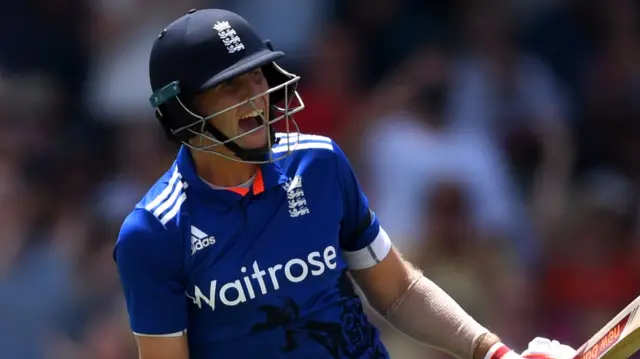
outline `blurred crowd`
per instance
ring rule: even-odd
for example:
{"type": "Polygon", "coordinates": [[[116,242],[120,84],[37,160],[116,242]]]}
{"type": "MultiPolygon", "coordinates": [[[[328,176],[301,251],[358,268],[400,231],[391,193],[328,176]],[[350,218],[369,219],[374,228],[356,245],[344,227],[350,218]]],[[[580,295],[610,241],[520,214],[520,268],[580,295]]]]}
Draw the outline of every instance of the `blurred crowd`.
{"type": "MultiPolygon", "coordinates": [[[[0,359],[129,359],[137,356],[111,254],[122,220],[148,188],[170,166],[177,148],[166,141],[149,105],[148,54],[153,40],[166,24],[191,8],[222,7],[240,13],[289,56],[280,65],[302,76],[300,92],[308,108],[296,117],[303,132],[332,136],[347,153],[381,221],[400,250],[474,316],[519,351],[537,334],[578,346],[640,292],[639,192],[640,186],[640,2],[632,0],[23,0],[3,2],[0,14],[0,332],[0,359]]],[[[394,359],[444,358],[448,356],[416,344],[375,318],[394,359]]]]}

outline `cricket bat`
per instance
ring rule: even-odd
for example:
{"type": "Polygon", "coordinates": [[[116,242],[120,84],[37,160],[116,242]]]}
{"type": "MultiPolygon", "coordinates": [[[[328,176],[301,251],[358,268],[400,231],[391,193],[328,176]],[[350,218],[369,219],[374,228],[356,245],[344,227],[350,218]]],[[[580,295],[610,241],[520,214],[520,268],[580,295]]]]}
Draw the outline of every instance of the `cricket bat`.
{"type": "Polygon", "coordinates": [[[640,317],[637,315],[640,308],[640,296],[633,301],[599,331],[577,350],[577,353],[573,359],[626,359],[635,353],[640,349],[640,317]]]}

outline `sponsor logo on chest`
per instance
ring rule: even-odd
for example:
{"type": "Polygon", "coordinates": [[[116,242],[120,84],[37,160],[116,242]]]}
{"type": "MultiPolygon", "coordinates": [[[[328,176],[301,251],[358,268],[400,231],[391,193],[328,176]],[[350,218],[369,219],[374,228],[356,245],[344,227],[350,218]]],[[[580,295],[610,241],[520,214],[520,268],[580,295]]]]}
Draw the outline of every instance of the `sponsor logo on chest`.
{"type": "Polygon", "coordinates": [[[254,261],[250,270],[244,266],[240,267],[241,277],[230,282],[220,283],[216,280],[211,281],[208,288],[201,288],[197,285],[193,287],[193,294],[185,293],[199,309],[208,307],[214,311],[218,303],[231,307],[239,305],[255,298],[260,295],[264,296],[280,289],[282,283],[300,283],[311,277],[321,276],[328,270],[335,270],[337,266],[337,252],[333,246],[327,246],[324,250],[311,252],[304,258],[293,258],[282,264],[278,264],[265,268],[261,267],[258,261],[254,261]]]}

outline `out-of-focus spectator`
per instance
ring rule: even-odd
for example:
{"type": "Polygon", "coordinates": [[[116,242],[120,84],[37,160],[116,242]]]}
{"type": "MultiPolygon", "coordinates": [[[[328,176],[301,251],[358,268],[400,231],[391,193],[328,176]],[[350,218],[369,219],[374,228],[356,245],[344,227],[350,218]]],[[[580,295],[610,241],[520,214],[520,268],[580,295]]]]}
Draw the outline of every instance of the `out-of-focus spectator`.
{"type": "Polygon", "coordinates": [[[602,34],[603,40],[599,46],[601,50],[583,76],[585,87],[585,107],[580,120],[582,139],[581,147],[583,159],[583,169],[587,170],[604,166],[614,168],[637,181],[640,174],[640,129],[638,120],[640,116],[640,30],[638,6],[629,1],[618,0],[601,4],[602,22],[605,29],[602,34]]]}
{"type": "Polygon", "coordinates": [[[354,40],[346,28],[337,25],[324,30],[314,43],[317,54],[309,64],[308,75],[302,79],[300,86],[300,93],[306,106],[306,110],[295,116],[304,132],[315,133],[340,138],[344,122],[350,121],[361,99],[361,92],[358,86],[356,75],[352,70],[357,66],[354,40]]]}
{"type": "Polygon", "coordinates": [[[0,248],[0,318],[0,347],[3,357],[33,359],[41,358],[47,350],[49,335],[61,329],[61,314],[64,313],[73,287],[73,275],[64,251],[60,250],[47,241],[47,234],[38,232],[33,226],[34,219],[30,206],[30,194],[19,176],[21,172],[15,159],[4,154],[0,159],[0,248]]]}
{"type": "Polygon", "coordinates": [[[599,171],[588,176],[577,191],[574,213],[564,232],[558,234],[546,257],[546,264],[542,272],[539,290],[543,328],[552,336],[577,346],[638,295],[639,274],[635,269],[633,251],[634,243],[637,239],[637,212],[638,194],[632,183],[615,172],[599,171]]]}
{"type": "Polygon", "coordinates": [[[0,70],[12,74],[26,75],[36,73],[52,78],[58,85],[58,95],[61,99],[64,110],[56,120],[64,123],[71,122],[77,124],[82,118],[82,95],[89,65],[91,43],[88,30],[94,19],[93,14],[86,0],[26,0],[20,1],[3,2],[0,16],[0,70]]]}
{"type": "Polygon", "coordinates": [[[429,218],[420,216],[423,198],[419,195],[423,189],[433,187],[443,180],[459,181],[469,193],[471,203],[472,219],[476,229],[503,239],[518,239],[517,216],[521,204],[513,191],[511,180],[497,148],[490,142],[490,138],[483,131],[462,131],[450,125],[450,118],[446,110],[448,104],[450,86],[447,56],[438,50],[427,50],[417,55],[420,59],[406,76],[416,82],[410,90],[408,108],[393,109],[389,114],[371,122],[365,140],[362,155],[368,159],[369,168],[368,177],[365,181],[369,186],[372,203],[387,230],[401,249],[410,250],[417,239],[422,238],[423,225],[429,218]]]}
{"type": "Polygon", "coordinates": [[[305,1],[289,0],[272,0],[267,2],[260,0],[246,0],[242,1],[228,0],[214,1],[216,5],[237,13],[242,16],[261,34],[271,41],[278,50],[286,52],[287,56],[280,61],[284,67],[296,73],[303,71],[312,70],[304,65],[310,61],[314,61],[313,57],[319,53],[314,47],[314,38],[320,36],[325,31],[324,26],[332,12],[335,0],[309,0],[305,1]],[[274,26],[272,25],[286,22],[287,26],[274,26]]]}
{"type": "Polygon", "coordinates": [[[535,57],[519,49],[517,21],[509,11],[508,2],[503,0],[484,0],[475,2],[464,10],[461,20],[465,47],[461,57],[454,68],[454,78],[451,91],[452,105],[452,121],[466,131],[484,131],[504,153],[511,172],[517,182],[520,192],[533,200],[533,217],[539,229],[544,230],[556,223],[565,210],[566,197],[573,163],[573,147],[567,121],[569,105],[563,91],[551,72],[535,57]]]}
{"type": "Polygon", "coordinates": [[[148,77],[148,60],[153,41],[169,22],[193,8],[201,7],[204,1],[198,0],[177,1],[167,0],[110,0],[106,1],[95,1],[93,4],[98,14],[92,38],[95,44],[87,87],[86,100],[95,118],[106,121],[131,121],[136,120],[147,121],[150,107],[148,100],[151,90],[148,77]]]}

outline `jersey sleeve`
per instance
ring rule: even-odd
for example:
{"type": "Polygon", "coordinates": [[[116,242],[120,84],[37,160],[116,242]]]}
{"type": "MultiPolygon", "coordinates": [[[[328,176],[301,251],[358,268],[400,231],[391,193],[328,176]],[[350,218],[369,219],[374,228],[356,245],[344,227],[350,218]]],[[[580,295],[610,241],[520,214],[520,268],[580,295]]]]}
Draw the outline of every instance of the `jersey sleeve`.
{"type": "Polygon", "coordinates": [[[391,247],[391,242],[386,232],[380,227],[379,220],[369,206],[369,200],[363,192],[356,176],[346,156],[337,144],[333,143],[338,163],[337,167],[339,183],[341,188],[343,203],[343,213],[339,235],[341,247],[346,261],[350,269],[355,270],[369,268],[381,262],[389,252],[391,247]]]}
{"type": "Polygon", "coordinates": [[[114,251],[114,257],[123,289],[131,327],[135,335],[158,336],[178,336],[184,333],[188,325],[187,308],[187,299],[182,278],[182,241],[176,235],[172,235],[152,214],[143,209],[136,209],[126,218],[120,232],[114,251]]]}

